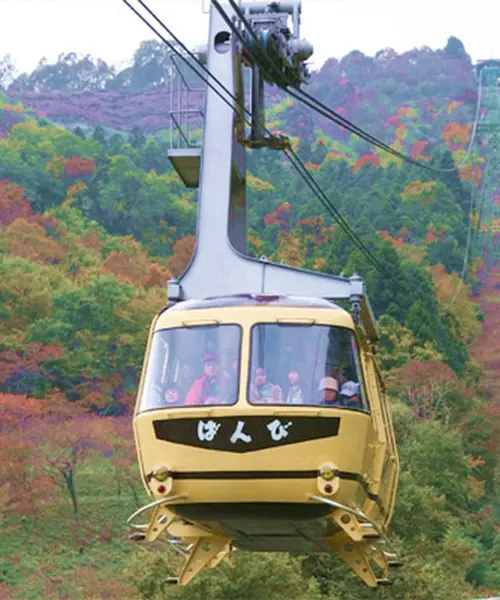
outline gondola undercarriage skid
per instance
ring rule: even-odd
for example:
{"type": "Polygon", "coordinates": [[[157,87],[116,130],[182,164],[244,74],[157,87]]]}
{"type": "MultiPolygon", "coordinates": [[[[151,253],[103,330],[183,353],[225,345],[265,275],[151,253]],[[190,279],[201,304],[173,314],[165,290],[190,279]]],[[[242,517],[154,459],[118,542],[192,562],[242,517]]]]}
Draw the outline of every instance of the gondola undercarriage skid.
{"type": "MultiPolygon", "coordinates": [[[[230,553],[238,548],[237,542],[216,522],[204,523],[193,523],[178,515],[171,508],[189,500],[186,494],[167,497],[149,503],[132,514],[128,522],[134,530],[129,539],[135,542],[152,542],[159,540],[167,542],[179,553],[184,556],[184,563],[177,578],[168,578],[168,583],[176,585],[187,585],[203,568],[214,568],[223,561],[232,567],[230,553]],[[135,519],[149,510],[153,511],[149,524],[133,524],[135,519]]],[[[330,534],[322,539],[311,540],[311,544],[317,544],[321,551],[329,550],[338,554],[369,587],[374,588],[393,584],[387,577],[389,569],[403,566],[401,562],[378,526],[359,510],[320,496],[310,495],[308,501],[325,504],[333,510],[325,517],[330,534]],[[377,577],[372,567],[372,562],[383,571],[383,576],[377,577]]],[[[272,548],[263,547],[262,551],[272,551],[272,548]]],[[[297,525],[296,534],[303,535],[297,525]]],[[[253,550],[259,550],[257,541],[253,550]]]]}

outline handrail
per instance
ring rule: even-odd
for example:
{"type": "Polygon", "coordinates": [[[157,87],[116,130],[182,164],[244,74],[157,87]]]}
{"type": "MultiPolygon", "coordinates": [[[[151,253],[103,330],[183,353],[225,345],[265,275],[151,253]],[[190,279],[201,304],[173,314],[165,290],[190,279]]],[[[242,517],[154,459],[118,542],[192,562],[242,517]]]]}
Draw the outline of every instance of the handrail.
{"type": "MultiPolygon", "coordinates": [[[[131,521],[137,516],[149,509],[174,500],[185,499],[187,496],[184,494],[177,495],[159,499],[148,504],[135,511],[127,520],[127,524],[131,524],[131,521]]],[[[138,528],[142,528],[142,526],[132,525],[133,527],[138,528]]]]}
{"type": "Polygon", "coordinates": [[[314,495],[310,495],[308,499],[319,501],[345,511],[368,522],[369,525],[373,527],[383,540],[386,545],[390,548],[393,553],[397,555],[397,553],[385,534],[383,532],[378,525],[360,510],[351,508],[340,503],[329,499],[314,495]]]}

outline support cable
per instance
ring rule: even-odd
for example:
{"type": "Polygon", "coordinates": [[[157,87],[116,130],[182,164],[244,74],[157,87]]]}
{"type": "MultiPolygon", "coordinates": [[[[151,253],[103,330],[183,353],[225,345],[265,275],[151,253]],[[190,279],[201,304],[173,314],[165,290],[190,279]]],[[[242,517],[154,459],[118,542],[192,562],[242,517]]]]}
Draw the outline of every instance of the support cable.
{"type": "MultiPolygon", "coordinates": [[[[475,193],[475,186],[473,177],[471,177],[471,191],[470,196],[469,219],[467,238],[463,264],[460,279],[453,297],[450,303],[445,308],[449,308],[453,305],[465,281],[467,274],[467,269],[469,260],[473,226],[473,214],[476,194],[475,193]]],[[[475,161],[473,161],[473,165],[475,166],[475,161]]]]}
{"type": "MultiPolygon", "coordinates": [[[[331,121],[347,129],[364,140],[372,143],[377,147],[408,163],[433,172],[444,173],[454,172],[468,160],[473,147],[479,116],[482,89],[481,74],[478,88],[476,110],[472,135],[466,156],[459,164],[451,168],[443,169],[427,165],[397,151],[351,122],[303,90],[298,90],[299,93],[289,86],[278,82],[282,75],[269,56],[263,49],[262,45],[245,16],[234,0],[228,0],[232,8],[255,41],[260,52],[273,71],[278,76],[277,85],[289,94],[331,121]]],[[[251,58],[255,61],[252,51],[236,26],[229,17],[217,0],[211,0],[218,12],[241,42],[251,58]]],[[[260,68],[264,67],[259,63],[260,68]]]]}
{"type": "MultiPolygon", "coordinates": [[[[278,86],[289,94],[302,102],[323,116],[341,126],[368,142],[372,143],[376,146],[401,159],[424,168],[430,167],[403,155],[355,125],[337,113],[336,113],[302,90],[299,92],[307,98],[302,97],[292,88],[277,81],[278,86]]],[[[241,33],[225,12],[217,0],[211,0],[217,10],[228,26],[238,38],[252,59],[257,62],[250,48],[241,33]]],[[[233,1],[229,0],[231,5],[258,45],[261,46],[260,41],[252,30],[250,25],[241,11],[233,1]]],[[[272,70],[281,78],[281,74],[268,55],[259,47],[260,52],[269,64],[272,70]]],[[[259,65],[267,74],[267,70],[260,64],[259,65]]]]}
{"type": "MultiPolygon", "coordinates": [[[[306,183],[330,214],[335,217],[340,226],[376,269],[389,278],[389,273],[362,241],[342,216],[311,175],[300,158],[291,150],[286,150],[285,154],[288,159],[306,181],[306,183]],[[299,163],[300,170],[296,167],[299,163]]],[[[164,43],[168,45],[175,54],[201,78],[214,93],[232,109],[236,109],[229,100],[222,95],[220,91],[215,88],[171,43],[159,33],[153,25],[149,23],[145,17],[130,4],[129,0],[122,0],[164,43]]],[[[152,16],[179,46],[195,61],[198,66],[210,76],[227,95],[231,99],[237,104],[238,100],[223,85],[171,31],[142,0],[137,0],[142,7],[152,16]]],[[[247,115],[246,122],[251,123],[251,113],[243,106],[243,110],[247,115]]],[[[258,123],[269,135],[274,136],[263,123],[258,123]]]]}
{"type": "Polygon", "coordinates": [[[484,214],[487,184],[490,165],[490,160],[487,160],[486,165],[484,172],[482,184],[478,206],[478,217],[476,230],[475,241],[480,237],[480,232],[481,222],[484,214]]]}

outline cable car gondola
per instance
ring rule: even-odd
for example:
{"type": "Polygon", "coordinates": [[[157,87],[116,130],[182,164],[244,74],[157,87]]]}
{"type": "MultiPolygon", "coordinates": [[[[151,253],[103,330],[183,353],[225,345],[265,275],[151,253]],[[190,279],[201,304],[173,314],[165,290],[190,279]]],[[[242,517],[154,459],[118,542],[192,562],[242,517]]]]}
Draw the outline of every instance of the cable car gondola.
{"type": "MultiPolygon", "coordinates": [[[[151,541],[164,537],[187,557],[175,583],[186,585],[204,568],[228,559],[232,549],[283,552],[336,552],[369,587],[388,584],[387,569],[399,564],[387,541],[387,529],[393,513],[399,473],[399,463],[387,397],[373,354],[378,336],[361,277],[343,278],[249,258],[246,251],[245,146],[236,133],[235,109],[211,87],[207,92],[203,148],[199,175],[198,218],[195,253],[180,280],[172,279],[168,287],[168,306],[155,317],[151,326],[134,415],[134,433],[142,481],[152,501],[134,513],[128,522],[151,511],[149,523],[135,526],[133,539],[151,541]],[[339,300],[349,300],[352,311],[339,307],[339,300]]],[[[236,87],[241,85],[241,61],[224,18],[211,9],[207,66],[229,98],[235,98],[236,87]]],[[[192,148],[175,148],[170,156],[183,181],[197,181],[196,154],[192,148]]],[[[282,2],[279,9],[298,16],[300,0],[282,2]]],[[[256,93],[254,115],[262,114],[263,97],[256,93]]],[[[259,4],[249,3],[248,11],[266,10],[259,4]]],[[[258,140],[272,148],[272,140],[263,137],[258,140]]],[[[294,39],[298,39],[298,18],[294,39]]]]}
{"type": "Polygon", "coordinates": [[[349,312],[321,298],[239,295],[181,302],[157,315],[151,331],[144,374],[140,387],[134,425],[142,475],[149,494],[155,499],[152,518],[144,534],[150,542],[163,533],[193,546],[178,580],[180,584],[188,583],[203,566],[212,566],[227,555],[232,547],[255,551],[306,552],[336,551],[369,586],[381,583],[370,566],[370,558],[385,569],[395,562],[382,544],[393,511],[399,466],[385,391],[370,348],[349,312]]]}

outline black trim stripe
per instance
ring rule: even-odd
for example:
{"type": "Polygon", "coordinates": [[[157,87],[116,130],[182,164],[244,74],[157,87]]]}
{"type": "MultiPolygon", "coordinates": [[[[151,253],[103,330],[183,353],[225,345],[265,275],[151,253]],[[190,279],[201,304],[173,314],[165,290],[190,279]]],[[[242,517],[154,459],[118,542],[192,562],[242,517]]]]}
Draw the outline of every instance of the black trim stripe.
{"type": "MultiPolygon", "coordinates": [[[[172,478],[179,480],[238,480],[261,479],[310,479],[318,477],[319,474],[317,470],[292,471],[202,471],[180,472],[172,472],[172,478]]],[[[336,474],[341,480],[354,481],[361,485],[365,493],[369,499],[375,503],[384,517],[386,513],[378,495],[370,492],[368,484],[361,474],[345,471],[336,471],[336,474]]]]}
{"type": "Polygon", "coordinates": [[[317,470],[310,470],[306,471],[226,471],[182,472],[172,473],[172,478],[184,480],[188,479],[211,480],[235,480],[258,479],[304,479],[315,478],[319,475],[317,470]]]}

